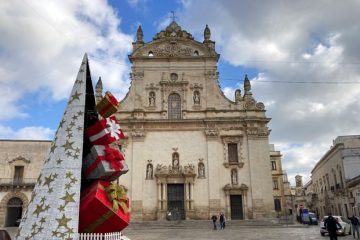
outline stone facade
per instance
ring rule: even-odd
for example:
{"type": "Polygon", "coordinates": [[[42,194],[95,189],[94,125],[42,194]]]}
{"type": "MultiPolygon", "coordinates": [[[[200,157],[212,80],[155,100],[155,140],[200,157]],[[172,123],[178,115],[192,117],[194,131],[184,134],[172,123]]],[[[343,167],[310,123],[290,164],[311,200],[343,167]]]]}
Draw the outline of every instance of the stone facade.
{"type": "Polygon", "coordinates": [[[16,213],[23,214],[30,200],[31,193],[35,185],[37,179],[40,173],[43,161],[50,147],[51,141],[34,141],[12,140],[0,140],[0,177],[1,175],[0,184],[0,227],[9,226],[14,226],[14,220],[19,216],[12,216],[16,213]]]}
{"type": "MultiPolygon", "coordinates": [[[[185,219],[208,219],[213,214],[217,214],[221,211],[225,212],[227,218],[252,219],[274,216],[274,202],[271,170],[269,166],[269,131],[267,125],[270,119],[266,117],[264,104],[256,101],[252,95],[250,82],[245,76],[243,95],[239,88],[235,93],[235,101],[228,100],[220,90],[217,68],[219,56],[215,50],[215,42],[211,41],[210,29],[205,27],[203,42],[195,41],[191,34],[181,29],[176,22],[172,22],[165,30],[158,33],[151,42],[144,43],[142,29],[138,29],[136,42],[133,43],[133,52],[128,56],[132,65],[130,90],[120,104],[119,110],[115,115],[123,128],[126,138],[121,144],[131,171],[120,178],[120,182],[128,188],[132,204],[132,218],[136,220],[165,219],[174,208],[180,209],[185,219]],[[181,195],[172,195],[167,191],[174,191],[179,187],[181,195]]],[[[101,93],[101,83],[95,91],[101,93]]]]}
{"type": "Polygon", "coordinates": [[[336,215],[348,216],[354,212],[358,213],[356,198],[356,194],[359,193],[359,184],[358,180],[360,172],[360,135],[354,135],[350,136],[339,136],[333,141],[333,145],[330,149],[315,166],[312,171],[311,181],[306,188],[307,200],[313,211],[317,212],[321,217],[328,214],[330,212],[336,215]]]}

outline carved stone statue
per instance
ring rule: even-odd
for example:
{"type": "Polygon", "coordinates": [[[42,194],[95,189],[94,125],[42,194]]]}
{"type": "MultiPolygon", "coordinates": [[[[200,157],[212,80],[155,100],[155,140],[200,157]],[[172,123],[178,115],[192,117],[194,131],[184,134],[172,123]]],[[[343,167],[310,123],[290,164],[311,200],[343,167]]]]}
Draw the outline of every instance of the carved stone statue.
{"type": "Polygon", "coordinates": [[[233,185],[239,184],[238,183],[238,181],[237,172],[234,168],[232,171],[231,169],[231,180],[233,185]]]}
{"type": "Polygon", "coordinates": [[[155,99],[155,93],[154,92],[150,92],[149,95],[149,106],[155,106],[155,101],[156,97],[155,99]]]}
{"type": "Polygon", "coordinates": [[[244,84],[245,95],[250,94],[251,94],[251,84],[247,76],[248,75],[245,75],[244,84]]]}
{"type": "Polygon", "coordinates": [[[209,41],[211,36],[211,33],[209,28],[207,24],[204,30],[204,41],[209,41]]]}
{"type": "Polygon", "coordinates": [[[146,175],[146,179],[153,179],[153,168],[152,164],[148,164],[147,167],[146,175]]]}
{"type": "Polygon", "coordinates": [[[203,163],[199,163],[198,168],[198,172],[199,178],[205,178],[205,167],[203,163]]]}
{"type": "Polygon", "coordinates": [[[141,42],[139,43],[143,42],[143,32],[141,26],[140,24],[137,30],[137,36],[136,34],[137,38],[137,42],[141,42]]]}
{"type": "Polygon", "coordinates": [[[194,103],[195,105],[199,105],[200,103],[200,93],[198,91],[194,91],[194,96],[193,97],[194,103]]]}
{"type": "Polygon", "coordinates": [[[178,168],[179,166],[179,157],[177,153],[174,153],[173,156],[173,163],[172,167],[174,168],[178,168]]]}
{"type": "Polygon", "coordinates": [[[237,102],[241,101],[241,90],[239,89],[238,88],[235,92],[235,102],[237,102]]]}

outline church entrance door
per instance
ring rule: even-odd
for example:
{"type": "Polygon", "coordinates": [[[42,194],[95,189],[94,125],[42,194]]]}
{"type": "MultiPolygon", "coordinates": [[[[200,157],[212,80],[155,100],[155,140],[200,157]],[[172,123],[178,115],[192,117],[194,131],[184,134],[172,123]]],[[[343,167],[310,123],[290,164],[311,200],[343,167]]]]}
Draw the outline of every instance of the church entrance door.
{"type": "Polygon", "coordinates": [[[243,210],[242,199],[242,195],[230,195],[230,199],[231,215],[231,219],[243,219],[243,210]]]}
{"type": "Polygon", "coordinates": [[[168,207],[167,205],[168,212],[171,212],[172,216],[172,217],[183,219],[185,219],[184,199],[184,184],[167,184],[167,193],[168,207]],[[177,215],[175,216],[172,215],[177,215]]]}

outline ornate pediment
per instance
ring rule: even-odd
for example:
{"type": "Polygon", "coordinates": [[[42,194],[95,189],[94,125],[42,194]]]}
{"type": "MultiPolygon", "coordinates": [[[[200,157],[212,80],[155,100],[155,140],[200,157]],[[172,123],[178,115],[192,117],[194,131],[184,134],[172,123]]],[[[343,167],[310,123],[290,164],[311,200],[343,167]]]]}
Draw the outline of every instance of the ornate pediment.
{"type": "Polygon", "coordinates": [[[194,39],[192,35],[186,31],[181,28],[174,20],[166,29],[157,33],[153,39],[154,40],[156,40],[166,38],[181,38],[193,40],[194,39]]]}
{"type": "Polygon", "coordinates": [[[22,161],[26,163],[30,163],[30,160],[22,156],[19,156],[15,158],[8,161],[8,163],[12,163],[16,161],[22,161]]]}
{"type": "Polygon", "coordinates": [[[184,167],[180,165],[178,166],[173,166],[171,165],[167,166],[160,164],[159,163],[156,167],[155,172],[155,176],[177,177],[178,176],[196,176],[195,167],[193,164],[189,164],[185,166],[184,167]]]}

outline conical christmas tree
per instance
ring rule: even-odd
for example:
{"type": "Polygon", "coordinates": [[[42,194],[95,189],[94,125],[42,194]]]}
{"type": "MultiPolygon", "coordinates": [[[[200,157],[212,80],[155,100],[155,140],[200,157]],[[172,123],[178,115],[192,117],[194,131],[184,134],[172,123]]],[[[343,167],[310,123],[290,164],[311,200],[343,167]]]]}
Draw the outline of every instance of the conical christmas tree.
{"type": "Polygon", "coordinates": [[[31,200],[24,218],[22,219],[16,239],[22,239],[26,240],[31,239],[78,239],[79,212],[81,180],[82,160],[88,153],[90,148],[90,144],[84,134],[84,129],[93,124],[98,120],[95,110],[95,102],[87,55],[85,54],[62,119],[57,130],[48,155],[44,162],[43,168],[37,182],[31,197],[31,200]]]}

